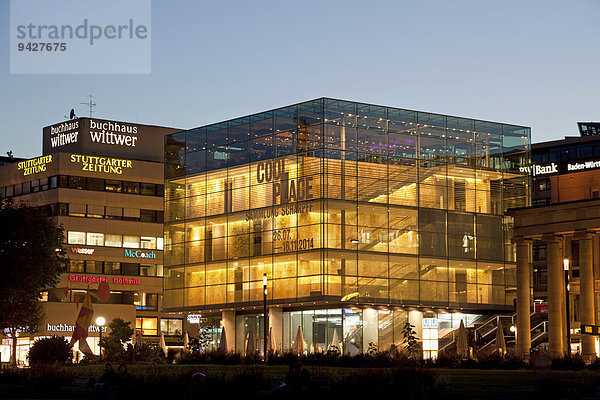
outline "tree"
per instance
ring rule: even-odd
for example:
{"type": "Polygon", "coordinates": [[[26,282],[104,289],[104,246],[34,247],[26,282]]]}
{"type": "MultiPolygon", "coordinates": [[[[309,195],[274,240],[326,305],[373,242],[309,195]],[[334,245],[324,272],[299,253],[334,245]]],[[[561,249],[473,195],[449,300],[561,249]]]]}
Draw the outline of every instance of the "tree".
{"type": "Polygon", "coordinates": [[[402,332],[403,338],[403,344],[405,344],[406,349],[410,358],[414,358],[417,353],[418,349],[418,339],[416,336],[416,331],[412,328],[416,327],[407,320],[404,326],[402,332]]]}
{"type": "Polygon", "coordinates": [[[109,325],[110,331],[106,338],[102,338],[102,346],[104,349],[104,356],[109,361],[119,360],[125,357],[126,352],[125,343],[129,341],[134,332],[130,326],[131,322],[127,322],[120,318],[114,318],[109,325]]]}
{"type": "Polygon", "coordinates": [[[60,363],[65,364],[72,360],[72,349],[68,342],[65,338],[57,336],[51,336],[53,337],[42,338],[35,341],[28,354],[30,365],[60,363]]]}
{"type": "Polygon", "coordinates": [[[13,339],[11,362],[16,366],[16,338],[21,333],[34,333],[43,319],[43,312],[39,303],[40,292],[55,285],[60,274],[66,271],[66,260],[63,248],[64,238],[63,229],[50,219],[42,209],[23,203],[16,204],[10,199],[0,202],[0,267],[2,271],[0,275],[0,330],[13,339]]]}
{"type": "Polygon", "coordinates": [[[110,328],[110,332],[107,336],[116,339],[122,344],[130,341],[134,331],[131,327],[131,321],[125,321],[120,318],[114,318],[108,326],[110,328]]]}

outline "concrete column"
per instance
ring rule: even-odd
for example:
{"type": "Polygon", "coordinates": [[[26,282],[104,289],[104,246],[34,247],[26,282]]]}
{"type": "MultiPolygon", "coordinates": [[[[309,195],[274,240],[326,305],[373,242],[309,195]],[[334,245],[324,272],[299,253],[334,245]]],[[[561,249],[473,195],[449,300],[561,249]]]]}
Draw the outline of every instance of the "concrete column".
{"type": "Polygon", "coordinates": [[[236,334],[235,323],[236,325],[235,311],[231,310],[227,311],[222,311],[222,318],[223,326],[225,329],[226,342],[226,346],[227,352],[235,352],[236,348],[236,339],[235,332],[236,334]]]}
{"type": "MultiPolygon", "coordinates": [[[[575,232],[574,238],[579,240],[580,287],[580,297],[581,301],[579,309],[581,314],[580,317],[581,324],[590,325],[595,325],[594,277],[593,264],[593,236],[587,232],[575,232]]],[[[595,358],[595,337],[590,335],[582,335],[582,354],[585,361],[590,362],[595,358]]]]}
{"type": "Polygon", "coordinates": [[[283,349],[283,320],[282,322],[283,313],[281,308],[274,307],[269,309],[269,328],[272,329],[273,338],[275,343],[275,351],[281,353],[282,353],[283,349]]]}
{"type": "Polygon", "coordinates": [[[422,322],[423,316],[422,312],[420,311],[413,310],[408,312],[408,320],[411,324],[415,326],[414,330],[416,333],[417,338],[419,338],[419,340],[422,340],[423,336],[422,322]]]}
{"type": "Polygon", "coordinates": [[[548,297],[548,327],[549,349],[551,357],[560,357],[564,355],[563,336],[563,315],[564,303],[563,299],[564,289],[564,271],[560,248],[560,245],[562,237],[551,234],[552,235],[544,235],[544,239],[547,245],[548,297]]]}
{"type": "Polygon", "coordinates": [[[520,238],[516,238],[513,240],[516,245],[517,281],[517,345],[519,353],[522,357],[529,357],[531,345],[530,300],[531,302],[530,293],[531,284],[530,277],[530,240],[520,238]]]}
{"type": "Polygon", "coordinates": [[[378,347],[378,315],[377,310],[373,309],[363,309],[363,347],[362,352],[366,354],[369,349],[369,343],[373,343],[378,347]]]}

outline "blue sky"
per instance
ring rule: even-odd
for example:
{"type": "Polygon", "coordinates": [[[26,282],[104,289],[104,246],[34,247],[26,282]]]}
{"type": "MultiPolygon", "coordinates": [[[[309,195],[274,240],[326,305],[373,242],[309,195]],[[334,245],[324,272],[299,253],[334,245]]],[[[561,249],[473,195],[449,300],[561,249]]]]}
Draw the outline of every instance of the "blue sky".
{"type": "Polygon", "coordinates": [[[9,75],[9,1],[0,0],[0,88],[1,154],[11,149],[16,156],[30,157],[41,154],[41,127],[60,121],[73,106],[80,116],[87,113],[81,104],[91,93],[97,98],[95,116],[102,118],[188,128],[324,96],[530,126],[534,143],[577,134],[576,121],[600,120],[600,23],[600,0],[553,1],[355,1],[178,1],[156,0],[152,2],[152,74],[145,75],[9,75]]]}

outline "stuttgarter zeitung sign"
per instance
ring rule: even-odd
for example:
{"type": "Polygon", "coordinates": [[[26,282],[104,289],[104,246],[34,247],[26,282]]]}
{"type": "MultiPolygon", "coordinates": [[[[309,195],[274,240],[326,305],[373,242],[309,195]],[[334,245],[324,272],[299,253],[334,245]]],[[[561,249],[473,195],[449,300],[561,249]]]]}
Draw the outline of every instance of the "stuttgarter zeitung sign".
{"type": "Polygon", "coordinates": [[[70,163],[81,163],[81,171],[104,173],[118,175],[123,174],[123,169],[132,169],[132,161],[130,160],[106,157],[71,154],[70,163]]]}
{"type": "Polygon", "coordinates": [[[17,169],[23,172],[23,176],[25,176],[46,171],[47,165],[53,162],[52,154],[51,155],[43,156],[28,160],[19,162],[17,164],[17,169]]]}
{"type": "Polygon", "coordinates": [[[588,170],[600,169],[600,160],[594,159],[596,160],[576,161],[570,161],[554,162],[538,164],[533,164],[531,167],[525,166],[519,168],[520,172],[529,174],[534,176],[551,175],[570,173],[588,170]]]}

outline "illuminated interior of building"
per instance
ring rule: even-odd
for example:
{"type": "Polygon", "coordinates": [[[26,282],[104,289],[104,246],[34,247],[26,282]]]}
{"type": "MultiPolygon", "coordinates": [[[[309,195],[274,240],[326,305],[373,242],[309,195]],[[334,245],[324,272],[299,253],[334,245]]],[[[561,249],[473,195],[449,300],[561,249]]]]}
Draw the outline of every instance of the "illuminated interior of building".
{"type": "MultiPolygon", "coordinates": [[[[268,274],[268,306],[283,308],[283,348],[293,346],[298,322],[310,314],[310,335],[307,345],[317,349],[330,343],[333,329],[339,329],[340,342],[350,340],[349,326],[361,326],[361,352],[372,342],[384,347],[401,340],[398,334],[376,334],[407,319],[410,310],[428,310],[427,317],[454,311],[475,314],[512,309],[516,283],[510,218],[502,215],[507,208],[527,206],[530,202],[529,177],[518,168],[529,163],[530,129],[524,127],[327,99],[321,99],[171,135],[166,138],[165,280],[164,305],[169,310],[215,312],[225,308],[235,310],[238,318],[244,318],[245,333],[235,335],[240,344],[258,313],[251,308],[262,304],[264,274],[268,274]],[[376,326],[374,337],[365,326],[376,326]]],[[[256,322],[255,332],[263,328],[256,322]]]]}

